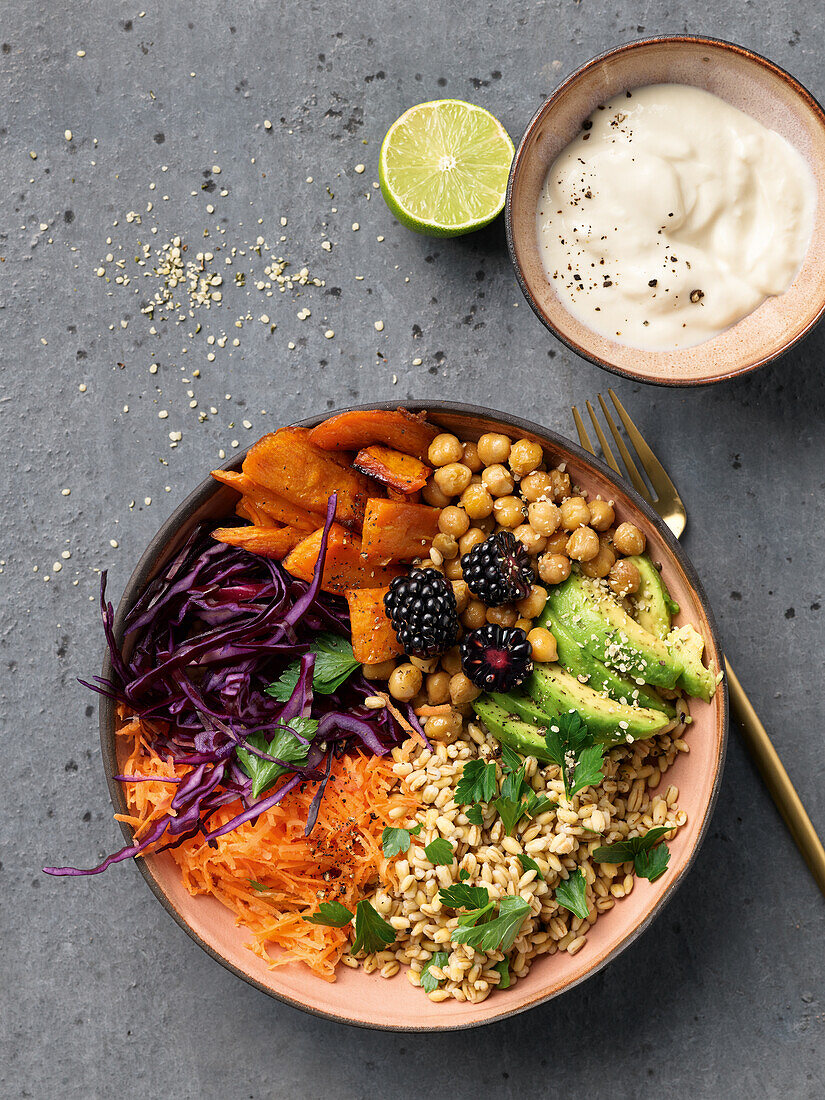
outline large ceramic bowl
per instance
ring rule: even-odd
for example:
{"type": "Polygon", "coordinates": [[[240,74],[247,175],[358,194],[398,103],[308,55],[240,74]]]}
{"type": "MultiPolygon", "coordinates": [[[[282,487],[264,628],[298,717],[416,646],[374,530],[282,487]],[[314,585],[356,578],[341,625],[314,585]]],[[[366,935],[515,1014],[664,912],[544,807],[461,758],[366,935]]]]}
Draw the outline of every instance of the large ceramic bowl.
{"type": "MultiPolygon", "coordinates": [[[[596,922],[584,949],[573,956],[563,953],[537,960],[527,978],[475,1005],[450,1001],[436,1005],[408,983],[402,972],[389,982],[378,975],[341,967],[334,985],[319,979],[300,964],[272,969],[245,947],[244,929],[236,927],[233,916],[216,899],[190,896],[182,884],[178,870],[169,853],[138,860],[138,868],[161,903],[182,928],[215,959],[257,988],[298,1008],[345,1022],[382,1029],[437,1030],[472,1027],[526,1010],[562,993],[602,968],[648,926],[684,878],[706,831],[718,790],[727,737],[728,711],[726,690],[722,686],[709,706],[695,700],[690,705],[695,720],[689,734],[690,754],[680,754],[667,776],[680,790],[679,803],[689,818],[672,843],[668,872],[653,885],[640,879],[632,893],[596,922]]],[[[539,441],[554,464],[565,460],[575,483],[616,502],[617,514],[638,524],[646,534],[652,558],[661,562],[667,586],[682,608],[680,620],[693,622],[704,637],[708,655],[720,668],[722,659],[713,619],[697,575],[677,541],[641,498],[604,465],[567,440],[542,427],[504,414],[460,404],[408,402],[411,412],[427,409],[433,422],[466,438],[477,439],[483,432],[498,431],[539,441]]],[[[117,610],[115,633],[120,642],[124,617],[149,580],[161,569],[199,521],[219,519],[232,512],[238,494],[207,477],[165,523],[147,549],[127,585],[117,610]]],[[[100,708],[101,747],[112,800],[118,813],[127,811],[122,786],[112,779],[120,770],[117,754],[114,705],[103,697],[100,708]]],[[[309,428],[334,412],[301,422],[309,428]]],[[[240,454],[226,468],[239,469],[244,455],[240,454]]],[[[102,675],[109,677],[112,669],[107,659],[102,675]]],[[[127,843],[132,833],[123,825],[127,843]]]]}
{"type": "Polygon", "coordinates": [[[505,211],[509,249],[519,283],[532,309],[548,329],[579,355],[612,372],[643,381],[666,385],[696,385],[721,381],[747,373],[785,353],[812,329],[825,311],[825,112],[808,91],[787,72],[752,51],[720,40],[684,35],[650,38],[623,45],[594,58],[568,77],[535,113],[520,142],[511,168],[505,211]],[[783,295],[766,299],[756,310],[711,340],[678,351],[654,351],[632,348],[595,333],[571,315],[546,278],[541,264],[536,225],[537,202],[549,167],[598,105],[625,91],[657,83],[682,83],[711,92],[780,134],[799,151],[812,170],[817,190],[815,225],[805,260],[791,287],[783,295]]]}

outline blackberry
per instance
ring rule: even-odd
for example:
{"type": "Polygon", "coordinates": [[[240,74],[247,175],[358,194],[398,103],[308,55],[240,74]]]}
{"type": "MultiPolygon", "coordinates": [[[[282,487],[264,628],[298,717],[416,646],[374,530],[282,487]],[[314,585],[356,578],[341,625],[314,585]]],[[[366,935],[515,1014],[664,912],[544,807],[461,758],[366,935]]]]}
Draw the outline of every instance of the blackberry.
{"type": "Polygon", "coordinates": [[[507,628],[494,624],[488,624],[465,635],[460,645],[463,671],[477,687],[493,692],[506,692],[518,686],[532,670],[531,646],[524,631],[519,628],[507,628]]]}
{"type": "Polygon", "coordinates": [[[489,607],[495,607],[522,599],[527,596],[536,578],[526,549],[510,531],[501,531],[475,546],[461,558],[462,575],[471,593],[489,607]]]}
{"type": "Polygon", "coordinates": [[[384,598],[384,605],[398,639],[406,654],[424,659],[442,654],[456,643],[459,626],[455,598],[451,583],[435,569],[427,568],[393,579],[384,598]]]}

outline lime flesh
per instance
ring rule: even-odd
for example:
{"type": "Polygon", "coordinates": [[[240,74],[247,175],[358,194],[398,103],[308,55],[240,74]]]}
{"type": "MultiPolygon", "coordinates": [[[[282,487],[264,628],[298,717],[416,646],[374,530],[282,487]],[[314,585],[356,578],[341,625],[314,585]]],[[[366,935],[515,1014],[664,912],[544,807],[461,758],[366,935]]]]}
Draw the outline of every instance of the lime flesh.
{"type": "Polygon", "coordinates": [[[444,237],[461,235],[488,225],[502,211],[514,148],[511,139],[497,119],[484,109],[459,100],[439,100],[418,105],[405,112],[388,131],[381,148],[379,171],[380,184],[385,201],[396,218],[408,228],[423,234],[444,237]]]}

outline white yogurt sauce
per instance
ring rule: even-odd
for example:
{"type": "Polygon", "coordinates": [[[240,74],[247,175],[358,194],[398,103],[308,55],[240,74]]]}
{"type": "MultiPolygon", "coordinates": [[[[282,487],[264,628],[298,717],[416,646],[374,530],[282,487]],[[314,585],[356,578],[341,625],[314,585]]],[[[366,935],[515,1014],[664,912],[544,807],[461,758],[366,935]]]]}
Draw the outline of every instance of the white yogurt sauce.
{"type": "Polygon", "coordinates": [[[713,337],[754,310],[766,297],[783,293],[790,286],[803,261],[812,234],[816,197],[814,178],[802,156],[784,138],[710,93],[685,85],[659,83],[622,94],[595,111],[548,171],[537,212],[539,246],[546,276],[572,314],[591,329],[621,343],[644,349],[672,350],[694,345],[713,337]]]}

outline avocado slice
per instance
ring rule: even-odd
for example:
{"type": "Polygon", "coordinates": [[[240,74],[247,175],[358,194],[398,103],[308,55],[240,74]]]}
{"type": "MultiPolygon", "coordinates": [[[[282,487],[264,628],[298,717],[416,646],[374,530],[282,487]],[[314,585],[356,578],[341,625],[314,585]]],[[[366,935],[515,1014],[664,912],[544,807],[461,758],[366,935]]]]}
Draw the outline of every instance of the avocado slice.
{"type": "MultiPolygon", "coordinates": [[[[484,695],[475,700],[472,705],[477,715],[496,739],[505,744],[524,756],[532,756],[544,763],[553,763],[552,759],[548,751],[544,740],[545,728],[524,720],[491,697],[484,695]]],[[[500,696],[496,698],[509,700],[509,696],[500,696]]]]}
{"type": "Polygon", "coordinates": [[[630,706],[638,706],[660,711],[670,717],[675,716],[675,708],[661,699],[654,691],[649,691],[620,676],[591,654],[577,641],[555,614],[548,602],[536,625],[547,628],[556,638],[559,663],[577,678],[585,677],[585,682],[598,693],[607,693],[612,699],[630,706]]]}
{"type": "Polygon", "coordinates": [[[548,601],[553,611],[574,638],[592,655],[620,673],[658,687],[673,689],[684,670],[684,664],[679,654],[668,649],[664,642],[653,635],[628,615],[605,585],[574,572],[565,582],[551,589],[548,601]]]}
{"type": "Polygon", "coordinates": [[[661,640],[665,639],[671,628],[671,616],[679,613],[679,605],[672,599],[660,573],[647,554],[629,556],[626,560],[636,566],[641,578],[640,587],[633,596],[634,616],[639,625],[661,640]]]}
{"type": "Polygon", "coordinates": [[[677,686],[683,689],[688,695],[698,697],[709,703],[717,688],[717,673],[715,668],[708,668],[703,664],[704,640],[692,624],[687,624],[671,631],[666,638],[666,643],[671,651],[678,654],[685,666],[677,686]]]}
{"type": "Polygon", "coordinates": [[[625,705],[594,690],[591,686],[582,683],[557,663],[536,665],[526,685],[527,693],[535,702],[539,711],[548,715],[574,711],[580,715],[595,740],[610,744],[651,737],[670,725],[671,719],[660,710],[625,705]]]}

